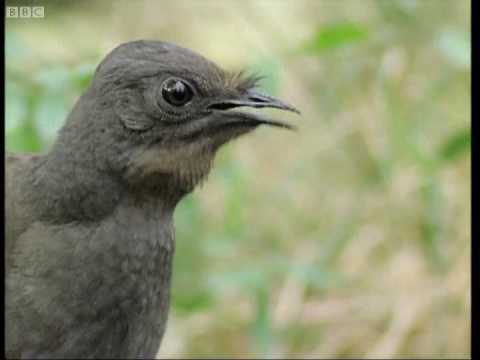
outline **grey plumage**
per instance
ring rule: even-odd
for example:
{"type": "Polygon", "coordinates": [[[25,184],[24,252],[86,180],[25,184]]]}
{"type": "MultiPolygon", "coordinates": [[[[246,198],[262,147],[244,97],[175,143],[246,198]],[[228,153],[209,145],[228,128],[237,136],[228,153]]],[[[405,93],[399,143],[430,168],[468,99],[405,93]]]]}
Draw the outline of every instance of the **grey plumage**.
{"type": "Polygon", "coordinates": [[[176,204],[206,177],[211,168],[214,156],[220,146],[262,124],[285,127],[289,125],[257,115],[231,110],[240,106],[271,107],[296,111],[292,106],[254,90],[257,78],[228,74],[211,62],[187,49],[159,41],[136,41],[118,46],[99,64],[91,85],[73,108],[52,149],[45,155],[7,155],[6,164],[6,356],[14,358],[153,358],[158,350],[167,320],[172,262],[175,247],[172,217],[176,204]]]}

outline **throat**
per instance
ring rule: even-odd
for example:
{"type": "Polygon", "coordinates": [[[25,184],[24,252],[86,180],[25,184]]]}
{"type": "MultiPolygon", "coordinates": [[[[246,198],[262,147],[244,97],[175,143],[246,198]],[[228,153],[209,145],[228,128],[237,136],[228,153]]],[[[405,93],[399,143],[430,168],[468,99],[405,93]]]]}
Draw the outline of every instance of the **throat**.
{"type": "Polygon", "coordinates": [[[184,146],[172,148],[159,148],[153,147],[137,153],[132,156],[126,175],[128,182],[141,191],[154,192],[157,196],[178,202],[184,196],[194,190],[195,187],[205,181],[213,165],[214,152],[207,147],[203,146],[200,150],[195,146],[191,145],[184,145],[184,146]]]}

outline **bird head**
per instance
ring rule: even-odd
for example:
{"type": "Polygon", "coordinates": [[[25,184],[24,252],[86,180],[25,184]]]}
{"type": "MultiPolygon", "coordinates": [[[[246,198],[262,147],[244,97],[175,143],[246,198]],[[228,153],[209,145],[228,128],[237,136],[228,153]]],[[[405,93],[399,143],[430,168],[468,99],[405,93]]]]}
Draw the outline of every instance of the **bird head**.
{"type": "MultiPolygon", "coordinates": [[[[290,125],[255,113],[239,110],[243,107],[258,108],[275,108],[299,113],[293,106],[259,91],[257,87],[258,78],[241,73],[233,74],[226,72],[207,59],[187,49],[166,42],[142,40],[126,43],[113,50],[99,65],[82,105],[82,116],[75,116],[75,110],[68,121],[73,125],[81,121],[90,123],[88,136],[95,139],[96,146],[91,146],[91,150],[97,152],[96,159],[103,159],[103,164],[118,172],[131,184],[154,183],[153,179],[168,178],[171,184],[188,192],[208,174],[215,154],[219,147],[231,140],[249,132],[261,125],[291,129],[290,125]]],[[[71,130],[70,145],[82,136],[71,130]]],[[[65,132],[76,126],[67,126],[65,132]]]]}

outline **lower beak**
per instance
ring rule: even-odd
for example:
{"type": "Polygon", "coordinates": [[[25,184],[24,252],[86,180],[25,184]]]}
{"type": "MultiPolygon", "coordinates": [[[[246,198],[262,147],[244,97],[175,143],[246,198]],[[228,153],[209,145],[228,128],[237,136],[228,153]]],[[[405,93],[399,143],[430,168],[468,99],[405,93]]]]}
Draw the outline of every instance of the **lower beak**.
{"type": "Polygon", "coordinates": [[[226,112],[225,123],[229,123],[241,125],[250,125],[254,126],[263,124],[273,126],[290,129],[295,129],[292,125],[272,119],[271,119],[259,114],[237,111],[231,111],[231,109],[242,107],[259,108],[274,108],[288,111],[300,114],[300,111],[291,105],[281,100],[268,95],[264,94],[252,89],[235,98],[219,100],[211,104],[208,108],[217,112],[226,112]]]}

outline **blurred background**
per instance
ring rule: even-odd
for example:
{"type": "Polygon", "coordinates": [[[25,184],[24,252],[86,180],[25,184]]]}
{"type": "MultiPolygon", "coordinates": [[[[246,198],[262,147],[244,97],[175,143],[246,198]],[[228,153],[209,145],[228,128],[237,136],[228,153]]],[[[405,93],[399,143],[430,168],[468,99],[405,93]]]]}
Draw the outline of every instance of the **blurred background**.
{"type": "Polygon", "coordinates": [[[72,105],[88,85],[98,62],[119,43],[144,38],[170,41],[199,52],[231,71],[244,68],[264,75],[263,88],[302,109],[302,117],[283,113],[278,116],[299,125],[296,133],[264,128],[221,149],[208,182],[182,201],[176,211],[177,242],[170,321],[158,357],[342,358],[347,357],[389,358],[398,357],[470,358],[471,177],[470,132],[471,123],[470,2],[462,0],[361,0],[254,0],[232,1],[227,0],[121,1],[7,1],[7,6],[44,6],[45,18],[8,18],[6,22],[6,143],[7,151],[47,151],[72,105]]]}

